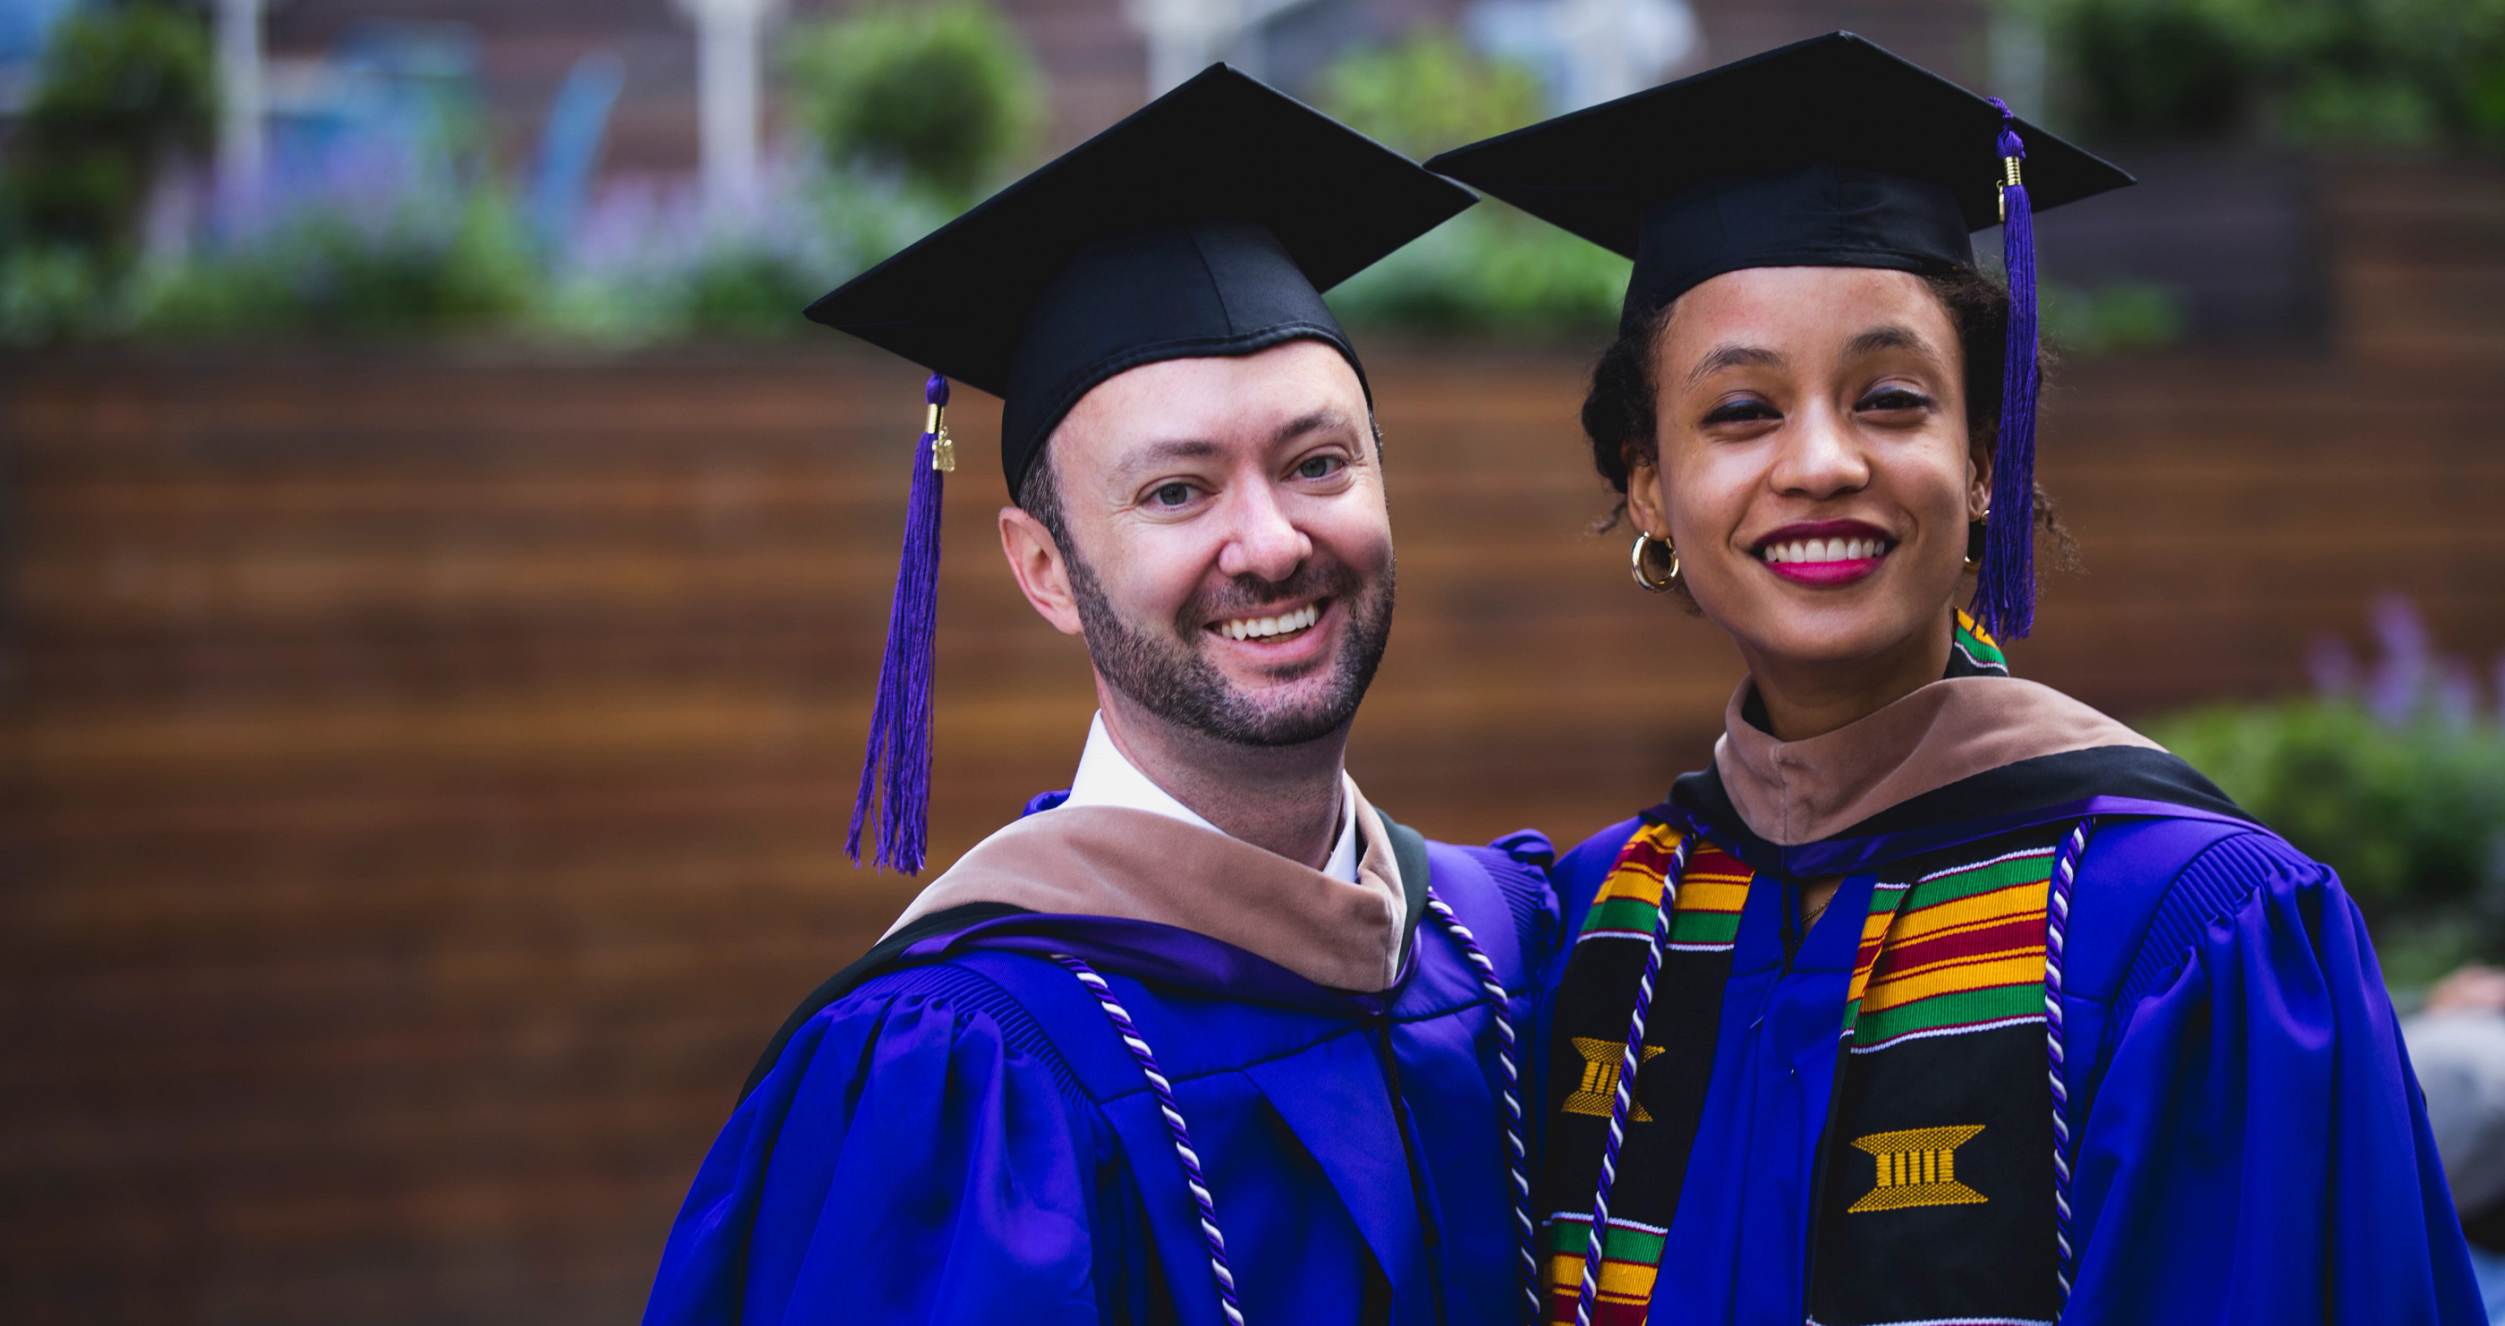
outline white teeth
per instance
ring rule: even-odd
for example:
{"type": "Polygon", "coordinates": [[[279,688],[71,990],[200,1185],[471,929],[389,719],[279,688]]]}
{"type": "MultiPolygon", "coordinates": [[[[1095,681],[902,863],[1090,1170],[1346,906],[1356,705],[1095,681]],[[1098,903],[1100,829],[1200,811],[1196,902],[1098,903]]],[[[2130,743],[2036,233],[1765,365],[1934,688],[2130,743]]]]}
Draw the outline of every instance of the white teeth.
{"type": "Polygon", "coordinates": [[[1883,556],[1888,546],[1884,540],[1856,538],[1855,539],[1801,540],[1765,546],[1761,551],[1762,560],[1770,564],[1859,560],[1883,556]]]}
{"type": "Polygon", "coordinates": [[[1311,627],[1319,620],[1319,604],[1306,606],[1293,612],[1277,616],[1237,619],[1220,624],[1219,631],[1232,639],[1241,640],[1293,633],[1311,627]]]}

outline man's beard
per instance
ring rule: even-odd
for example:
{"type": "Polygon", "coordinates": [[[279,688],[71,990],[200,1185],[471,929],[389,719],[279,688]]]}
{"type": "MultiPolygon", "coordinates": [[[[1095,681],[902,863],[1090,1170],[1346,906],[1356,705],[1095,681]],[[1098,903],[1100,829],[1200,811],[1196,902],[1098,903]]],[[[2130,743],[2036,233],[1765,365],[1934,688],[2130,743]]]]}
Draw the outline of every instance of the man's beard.
{"type": "Polygon", "coordinates": [[[1388,561],[1379,582],[1361,593],[1358,575],[1342,563],[1306,561],[1288,580],[1274,583],[1239,575],[1220,591],[1198,594],[1177,613],[1169,636],[1135,630],[1114,608],[1090,565],[1064,547],[1071,586],[1094,666],[1114,687],[1161,719],[1231,744],[1261,747],[1293,746],[1325,737],[1351,722],[1386,648],[1394,601],[1395,571],[1388,561]],[[1326,597],[1345,607],[1349,626],[1335,656],[1272,674],[1280,681],[1327,668],[1329,676],[1320,694],[1301,702],[1268,707],[1235,689],[1206,657],[1205,623],[1261,614],[1264,605],[1326,597]]]}

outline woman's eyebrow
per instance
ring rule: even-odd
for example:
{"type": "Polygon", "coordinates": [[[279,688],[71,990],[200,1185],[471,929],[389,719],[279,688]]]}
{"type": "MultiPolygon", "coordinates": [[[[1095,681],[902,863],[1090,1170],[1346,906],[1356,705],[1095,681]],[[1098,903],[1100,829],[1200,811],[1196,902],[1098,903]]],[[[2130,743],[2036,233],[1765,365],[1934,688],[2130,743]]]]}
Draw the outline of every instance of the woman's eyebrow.
{"type": "Polygon", "coordinates": [[[1855,357],[1885,350],[1929,350],[1929,346],[1914,330],[1898,325],[1885,325],[1861,332],[1845,344],[1844,351],[1846,357],[1855,357]]]}
{"type": "Polygon", "coordinates": [[[1727,344],[1715,348],[1699,360],[1688,375],[1688,384],[1692,387],[1712,373],[1729,368],[1754,366],[1767,367],[1781,367],[1785,362],[1783,356],[1773,350],[1736,344],[1727,344]]]}

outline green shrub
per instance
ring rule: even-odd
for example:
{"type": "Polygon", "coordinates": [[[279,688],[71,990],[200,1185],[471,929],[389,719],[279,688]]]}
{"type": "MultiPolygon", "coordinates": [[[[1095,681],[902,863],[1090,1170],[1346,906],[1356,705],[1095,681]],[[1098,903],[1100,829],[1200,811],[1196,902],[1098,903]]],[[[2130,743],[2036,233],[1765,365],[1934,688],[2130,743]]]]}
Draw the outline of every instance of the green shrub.
{"type": "Polygon", "coordinates": [[[1392,46],[1356,49],[1342,55],[1317,77],[1318,106],[1350,126],[1418,160],[1538,121],[1544,109],[1537,75],[1521,65],[1477,56],[1453,33],[1425,27],[1392,46]]]}
{"type": "Polygon", "coordinates": [[[524,231],[507,202],[491,190],[481,189],[445,208],[406,206],[378,224],[322,208],[292,218],[249,245],[201,255],[166,276],[146,295],[138,316],[138,331],[170,338],[240,334],[398,336],[473,332],[513,325],[531,308],[538,292],[538,276],[524,231]]]}
{"type": "Polygon", "coordinates": [[[1617,255],[1491,200],[1478,204],[1329,292],[1328,303],[1351,326],[1449,333],[1606,334],[1615,324],[1632,264],[1617,255]]]}
{"type": "Polygon", "coordinates": [[[2091,290],[2047,281],[2040,288],[2042,333],[2062,352],[2082,358],[2163,348],[2182,339],[2186,316],[2179,296],[2167,286],[2150,282],[2118,281],[2091,290]]]}
{"type": "Polygon", "coordinates": [[[848,172],[837,176],[774,180],[735,228],[709,224],[699,211],[673,207],[620,206],[605,221],[605,239],[560,267],[542,310],[543,327],[558,334],[614,343],[642,343],[696,334],[758,336],[825,334],[801,317],[803,308],[831,289],[929,232],[947,219],[950,211],[926,192],[848,172]]]}
{"type": "MultiPolygon", "coordinates": [[[[1328,296],[1335,311],[1352,325],[1438,332],[1564,334],[1604,331],[1614,324],[1630,268],[1628,261],[1493,200],[1486,200],[1348,281],[1328,296]]],[[[1479,57],[1450,32],[1424,27],[1393,46],[1352,49],[1323,71],[1316,82],[1319,107],[1360,131],[1418,159],[1532,122],[1542,115],[1540,86],[1532,72],[1512,63],[1479,57]]]]}
{"type": "Polygon", "coordinates": [[[2129,136],[2208,136],[2257,131],[2297,141],[2431,142],[2450,141],[2505,143],[2505,0],[2003,0],[2041,15],[2074,118],[2090,133],[2129,136]]]}
{"type": "Polygon", "coordinates": [[[216,114],[215,72],[208,36],[195,15],[160,3],[81,6],[60,21],[46,46],[35,86],[14,133],[1,193],[5,194],[10,244],[71,245],[118,259],[126,256],[153,174],[169,155],[204,150],[213,136],[216,114]]]}
{"type": "Polygon", "coordinates": [[[2307,699],[2268,705],[2219,706],[2175,716],[2148,726],[2149,734],[2208,775],[2234,798],[2301,849],[2335,868],[2360,903],[2380,912],[2397,912],[2475,902],[2484,888],[2499,885],[2497,851],[2505,842],[2505,734],[2486,722],[2457,723],[2431,714],[2388,726],[2354,701],[2307,699]]]}
{"type": "Polygon", "coordinates": [[[963,205],[1029,146],[1042,119],[1042,74],[1012,28],[991,8],[974,0],[947,0],[929,5],[870,8],[847,18],[795,26],[780,40],[780,70],[796,123],[818,142],[830,167],[840,172],[862,163],[898,171],[910,182],[963,205]]]}
{"type": "Polygon", "coordinates": [[[114,330],[122,309],[122,283],[103,258],[86,247],[62,244],[22,243],[0,248],[0,343],[23,345],[60,342],[114,330]]]}

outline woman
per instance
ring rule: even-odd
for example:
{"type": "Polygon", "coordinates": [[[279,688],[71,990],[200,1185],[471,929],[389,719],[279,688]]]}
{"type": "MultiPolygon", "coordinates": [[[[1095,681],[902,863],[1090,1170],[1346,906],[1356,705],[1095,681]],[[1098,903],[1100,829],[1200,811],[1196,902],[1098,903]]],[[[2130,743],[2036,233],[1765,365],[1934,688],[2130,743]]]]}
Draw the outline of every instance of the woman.
{"type": "Polygon", "coordinates": [[[1859,39],[1837,33],[1448,154],[1431,166],[1635,258],[1619,343],[1601,360],[1583,416],[1600,472],[1625,496],[1639,582],[1684,598],[1732,636],[1748,666],[1711,767],[1679,779],[1667,801],[1586,841],[1555,867],[1578,937],[1555,995],[1544,1202],[1552,1320],[1680,1323],[2470,1322],[2482,1319],[2458,1230],[2367,936],[2340,884],[2147,739],[2056,691],[2010,677],[1991,633],[1953,606],[1968,572],[1988,624],[2023,635],[2032,615],[2034,333],[2030,212],[2130,182],[2117,170],[1859,39]],[[2018,301],[1976,271],[1968,233],[2001,221],[2018,301]]]}

